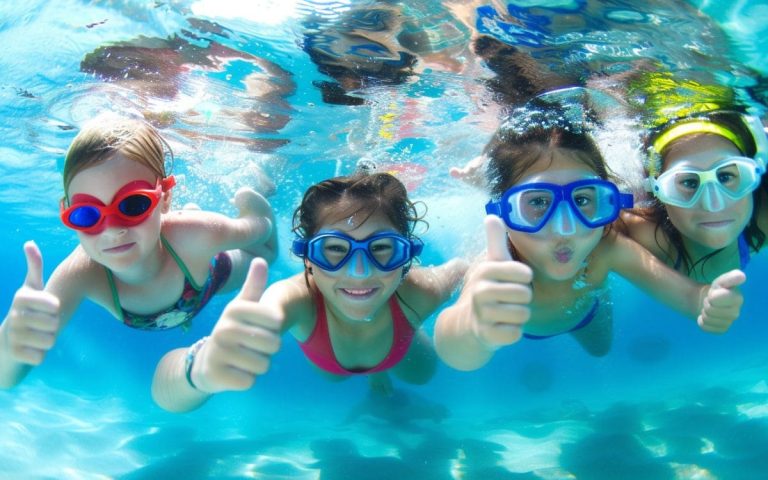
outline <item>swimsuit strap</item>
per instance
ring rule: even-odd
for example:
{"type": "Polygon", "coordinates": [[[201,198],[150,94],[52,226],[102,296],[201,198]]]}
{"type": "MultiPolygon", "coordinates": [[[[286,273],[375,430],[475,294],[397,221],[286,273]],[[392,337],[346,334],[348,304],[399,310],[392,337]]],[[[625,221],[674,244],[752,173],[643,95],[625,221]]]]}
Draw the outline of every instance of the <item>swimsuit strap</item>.
{"type": "Polygon", "coordinates": [[[114,304],[119,320],[124,323],[124,319],[123,310],[120,303],[116,285],[113,278],[113,275],[110,269],[104,267],[106,272],[108,282],[111,292],[114,304]]]}
{"type": "Polygon", "coordinates": [[[738,238],[738,245],[740,264],[740,269],[744,270],[748,264],[750,260],[750,249],[745,235],[743,231],[742,233],[738,238]]]}
{"type": "Polygon", "coordinates": [[[162,243],[174,260],[182,272],[186,279],[192,286],[196,291],[200,291],[202,287],[198,285],[190,273],[188,269],[185,264],[162,234],[161,233],[160,238],[162,243]]]}
{"type": "MultiPolygon", "coordinates": [[[[163,235],[161,233],[160,238],[161,242],[168,251],[183,274],[187,282],[198,292],[203,289],[197,284],[184,263],[163,235]]],[[[116,285],[111,270],[105,267],[107,278],[113,300],[113,303],[118,314],[118,319],[124,323],[124,311],[121,305],[116,285]]]]}

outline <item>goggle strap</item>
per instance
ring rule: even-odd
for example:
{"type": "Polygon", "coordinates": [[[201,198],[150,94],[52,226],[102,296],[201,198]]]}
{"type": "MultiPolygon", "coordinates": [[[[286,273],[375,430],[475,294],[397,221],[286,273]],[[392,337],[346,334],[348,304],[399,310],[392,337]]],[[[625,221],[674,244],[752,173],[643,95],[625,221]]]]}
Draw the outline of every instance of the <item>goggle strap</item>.
{"type": "Polygon", "coordinates": [[[293,240],[291,247],[291,252],[295,255],[302,258],[306,256],[308,243],[306,239],[302,238],[298,238],[293,240]]]}

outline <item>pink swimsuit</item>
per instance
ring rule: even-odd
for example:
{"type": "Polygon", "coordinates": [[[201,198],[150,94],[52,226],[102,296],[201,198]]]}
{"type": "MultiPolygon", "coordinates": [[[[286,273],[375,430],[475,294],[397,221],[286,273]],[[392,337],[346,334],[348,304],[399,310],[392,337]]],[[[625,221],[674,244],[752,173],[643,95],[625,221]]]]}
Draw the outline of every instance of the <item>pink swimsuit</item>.
{"type": "Polygon", "coordinates": [[[389,303],[393,324],[393,343],[389,353],[379,364],[369,369],[359,369],[349,370],[340,365],[334,354],[329,334],[325,307],[322,295],[317,295],[317,318],[315,327],[305,342],[298,342],[301,348],[309,360],[321,369],[334,374],[341,375],[366,374],[387,370],[393,367],[402,360],[409,348],[415,334],[415,330],[402,311],[395,295],[390,298],[389,303]]]}

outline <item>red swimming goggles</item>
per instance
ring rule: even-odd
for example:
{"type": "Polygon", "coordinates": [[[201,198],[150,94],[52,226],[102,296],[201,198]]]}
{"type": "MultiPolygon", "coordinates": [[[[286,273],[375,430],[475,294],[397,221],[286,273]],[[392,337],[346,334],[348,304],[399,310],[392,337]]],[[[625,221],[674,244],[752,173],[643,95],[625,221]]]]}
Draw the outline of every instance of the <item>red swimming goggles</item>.
{"type": "Polygon", "coordinates": [[[148,182],[141,180],[131,182],[123,186],[115,195],[111,203],[106,205],[95,197],[85,194],[78,194],[72,197],[69,208],[65,208],[65,200],[61,204],[61,220],[67,227],[88,234],[99,234],[106,228],[106,219],[109,218],[118,225],[128,227],[135,226],[143,222],[152,214],[164,192],[169,191],[175,184],[175,179],[172,175],[160,180],[159,178],[153,190],[148,182]]]}

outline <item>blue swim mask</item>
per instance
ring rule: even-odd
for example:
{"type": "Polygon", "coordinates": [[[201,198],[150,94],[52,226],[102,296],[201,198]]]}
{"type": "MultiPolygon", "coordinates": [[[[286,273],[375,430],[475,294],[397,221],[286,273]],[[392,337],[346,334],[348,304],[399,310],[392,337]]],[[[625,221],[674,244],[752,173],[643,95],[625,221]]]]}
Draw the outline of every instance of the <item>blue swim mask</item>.
{"type": "Polygon", "coordinates": [[[761,162],[749,157],[732,156],[722,159],[706,170],[701,170],[685,164],[677,164],[656,178],[651,177],[646,180],[646,190],[652,193],[663,203],[684,208],[693,208],[701,199],[703,208],[709,211],[719,211],[726,207],[726,199],[737,200],[742,198],[752,192],[760,185],[761,176],[765,173],[765,169],[761,162]]]}
{"type": "Polygon", "coordinates": [[[510,229],[523,232],[534,233],[542,229],[551,220],[555,218],[553,228],[557,234],[568,235],[575,233],[576,219],[588,228],[597,228],[613,222],[618,216],[621,209],[633,207],[633,198],[631,194],[620,193],[614,183],[600,179],[583,179],[563,185],[548,183],[531,183],[519,185],[508,189],[498,201],[490,201],[486,206],[486,212],[501,217],[510,229]]]}
{"type": "Polygon", "coordinates": [[[324,270],[334,272],[340,269],[359,251],[379,270],[389,272],[405,265],[422,252],[423,244],[419,239],[409,239],[399,234],[392,232],[377,233],[362,240],[357,240],[339,231],[326,231],[309,238],[300,238],[293,241],[291,250],[295,255],[307,259],[324,270]]]}

